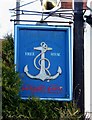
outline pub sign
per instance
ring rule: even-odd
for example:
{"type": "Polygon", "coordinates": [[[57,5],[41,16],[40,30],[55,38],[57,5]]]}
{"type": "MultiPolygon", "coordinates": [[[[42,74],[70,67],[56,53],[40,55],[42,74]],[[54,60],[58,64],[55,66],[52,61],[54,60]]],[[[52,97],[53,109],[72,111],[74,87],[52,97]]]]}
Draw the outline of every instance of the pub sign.
{"type": "Polygon", "coordinates": [[[27,99],[30,97],[36,97],[45,100],[51,100],[68,101],[72,100],[72,46],[71,31],[71,27],[69,26],[63,26],[35,25],[15,25],[15,59],[16,71],[18,71],[19,72],[22,83],[19,94],[22,99],[27,99]]]}

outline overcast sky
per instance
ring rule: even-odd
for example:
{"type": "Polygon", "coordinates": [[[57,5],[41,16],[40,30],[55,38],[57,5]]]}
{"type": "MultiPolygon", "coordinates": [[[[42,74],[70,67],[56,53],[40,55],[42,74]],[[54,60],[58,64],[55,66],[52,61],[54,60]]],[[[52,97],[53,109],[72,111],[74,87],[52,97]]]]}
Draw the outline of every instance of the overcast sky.
{"type": "MultiPolygon", "coordinates": [[[[11,17],[12,13],[8,10],[16,7],[16,0],[0,0],[0,38],[4,38],[2,37],[4,36],[8,33],[9,33],[13,32],[14,26],[14,22],[10,22],[11,17]]],[[[39,1],[32,4],[33,5],[28,5],[24,7],[23,8],[23,9],[34,10],[39,10],[40,2],[40,0],[39,1]]],[[[27,3],[31,1],[34,1],[32,0],[21,0],[21,5],[27,3]]]]}
{"type": "Polygon", "coordinates": [[[1,38],[5,35],[10,32],[12,32],[13,27],[13,23],[10,22],[10,14],[9,9],[15,7],[15,3],[17,3],[15,1],[17,0],[0,0],[0,38],[1,38]]]}
{"type": "MultiPolygon", "coordinates": [[[[14,24],[13,22],[10,22],[11,17],[11,13],[10,13],[9,9],[15,8],[16,6],[16,0],[0,0],[0,38],[4,38],[2,37],[4,36],[8,33],[9,33],[13,32],[14,26],[13,28],[14,24]]],[[[38,6],[40,6],[40,0],[39,0],[33,4],[30,5],[32,6],[28,5],[25,7],[22,8],[24,9],[32,10],[36,10],[36,11],[41,9],[42,8],[38,6]]],[[[32,0],[21,0],[21,5],[31,1],[34,1],[32,0]]],[[[92,0],[87,0],[90,1],[92,0]]]]}

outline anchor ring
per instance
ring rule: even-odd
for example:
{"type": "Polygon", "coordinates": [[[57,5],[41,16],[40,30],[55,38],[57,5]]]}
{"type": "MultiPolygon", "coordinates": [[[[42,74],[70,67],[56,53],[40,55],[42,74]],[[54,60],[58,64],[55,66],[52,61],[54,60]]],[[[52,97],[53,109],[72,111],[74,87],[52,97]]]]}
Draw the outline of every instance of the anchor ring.
{"type": "Polygon", "coordinates": [[[45,42],[41,42],[41,44],[40,44],[43,48],[47,49],[48,47],[46,43],[45,42]]]}

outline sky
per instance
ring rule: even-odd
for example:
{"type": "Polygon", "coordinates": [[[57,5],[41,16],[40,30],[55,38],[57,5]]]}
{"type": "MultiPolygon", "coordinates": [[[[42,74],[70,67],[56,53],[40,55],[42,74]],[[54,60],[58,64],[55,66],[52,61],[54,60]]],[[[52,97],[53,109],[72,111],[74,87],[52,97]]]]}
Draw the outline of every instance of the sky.
{"type": "Polygon", "coordinates": [[[15,0],[0,0],[0,38],[4,38],[2,37],[4,36],[8,33],[12,32],[13,28],[13,23],[10,22],[10,15],[11,17],[9,9],[15,7],[15,0]]]}
{"type": "MultiPolygon", "coordinates": [[[[14,22],[10,22],[11,17],[12,13],[8,10],[16,7],[16,0],[0,0],[0,38],[2,38],[7,34],[13,33],[14,29],[14,22]]],[[[38,11],[41,10],[40,1],[41,0],[38,0],[38,1],[30,5],[28,5],[24,7],[21,8],[23,9],[30,10],[34,10],[38,11]]],[[[21,5],[27,3],[31,1],[34,1],[32,0],[21,0],[21,5]]],[[[92,0],[88,0],[88,5],[89,3],[89,2],[92,0]]],[[[35,19],[33,18],[31,17],[31,19],[35,19]]]]}
{"type": "MultiPolygon", "coordinates": [[[[14,22],[10,22],[10,19],[15,19],[10,16],[14,14],[10,12],[12,11],[8,10],[16,7],[16,0],[0,0],[0,38],[2,38],[6,35],[12,33],[13,33],[14,27],[14,22]]],[[[37,11],[42,8],[39,8],[40,4],[40,1],[36,2],[31,5],[32,6],[28,5],[20,9],[33,10],[37,10],[37,11]]],[[[34,1],[32,0],[26,0],[26,3],[25,0],[21,0],[21,5],[27,3],[31,1],[34,1]]]]}

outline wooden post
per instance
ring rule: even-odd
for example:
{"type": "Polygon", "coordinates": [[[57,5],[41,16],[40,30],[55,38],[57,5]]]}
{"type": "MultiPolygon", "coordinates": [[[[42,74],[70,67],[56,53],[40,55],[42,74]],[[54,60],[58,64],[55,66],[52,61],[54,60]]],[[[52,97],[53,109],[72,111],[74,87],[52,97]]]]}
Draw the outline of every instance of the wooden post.
{"type": "Polygon", "coordinates": [[[16,0],[16,20],[19,20],[15,22],[17,23],[15,24],[19,24],[20,22],[19,23],[20,17],[19,13],[20,15],[20,0],[16,0]]]}
{"type": "Polygon", "coordinates": [[[73,70],[74,70],[73,73],[73,82],[74,82],[73,84],[74,88],[73,93],[74,91],[74,99],[76,100],[77,104],[81,111],[81,113],[85,114],[84,113],[84,31],[83,24],[84,26],[83,15],[83,10],[82,12],[83,6],[83,2],[76,2],[76,0],[75,0],[74,4],[74,8],[76,12],[74,14],[74,53],[73,57],[74,55],[73,61],[74,59],[73,63],[73,67],[74,65],[73,70]]]}

